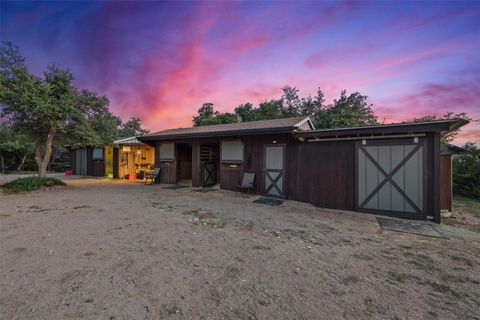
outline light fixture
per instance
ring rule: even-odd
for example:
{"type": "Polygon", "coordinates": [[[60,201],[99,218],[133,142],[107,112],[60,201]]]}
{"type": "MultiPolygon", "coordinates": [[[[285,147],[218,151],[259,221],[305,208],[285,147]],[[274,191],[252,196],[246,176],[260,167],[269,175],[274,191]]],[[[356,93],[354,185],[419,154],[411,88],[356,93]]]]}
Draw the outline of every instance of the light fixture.
{"type": "Polygon", "coordinates": [[[362,145],[366,145],[366,139],[362,139],[362,145]]]}

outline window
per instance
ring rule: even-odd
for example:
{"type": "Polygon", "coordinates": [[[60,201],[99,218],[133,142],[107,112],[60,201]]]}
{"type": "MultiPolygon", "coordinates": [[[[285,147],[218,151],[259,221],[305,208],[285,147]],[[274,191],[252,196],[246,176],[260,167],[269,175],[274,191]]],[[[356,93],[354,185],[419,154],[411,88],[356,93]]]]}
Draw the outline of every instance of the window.
{"type": "Polygon", "coordinates": [[[221,160],[224,161],[243,161],[244,159],[244,143],[238,140],[233,140],[235,141],[222,141],[221,148],[221,160]]]}
{"type": "Polygon", "coordinates": [[[174,152],[174,144],[172,143],[167,143],[163,144],[160,144],[159,151],[159,159],[162,160],[173,160],[175,159],[174,152]]]}
{"type": "Polygon", "coordinates": [[[103,148],[94,148],[93,151],[93,160],[103,160],[103,148]]]}

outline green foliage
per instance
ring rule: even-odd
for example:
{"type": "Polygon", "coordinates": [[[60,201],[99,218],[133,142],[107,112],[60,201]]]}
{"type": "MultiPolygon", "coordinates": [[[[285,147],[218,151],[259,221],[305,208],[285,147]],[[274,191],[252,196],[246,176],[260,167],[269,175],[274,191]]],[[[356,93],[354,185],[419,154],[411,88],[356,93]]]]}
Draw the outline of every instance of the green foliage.
{"type": "Polygon", "coordinates": [[[466,151],[453,159],[453,187],[456,194],[475,197],[480,197],[480,148],[473,142],[467,142],[463,147],[466,151]]]}
{"type": "Polygon", "coordinates": [[[10,192],[20,192],[37,190],[43,187],[62,186],[67,186],[64,182],[56,178],[50,177],[42,177],[33,176],[29,177],[22,178],[6,183],[1,186],[5,191],[10,192]]]}
{"type": "Polygon", "coordinates": [[[256,111],[251,103],[244,103],[246,104],[242,104],[235,108],[234,112],[238,117],[240,121],[240,122],[244,122],[255,121],[256,119],[256,111]]]}
{"type": "Polygon", "coordinates": [[[314,119],[314,123],[317,128],[332,128],[355,127],[370,125],[378,125],[377,117],[372,110],[372,105],[367,103],[367,97],[357,92],[348,95],[344,89],[340,95],[339,99],[334,101],[333,105],[327,107],[320,110],[320,111],[314,119]]]}
{"type": "Polygon", "coordinates": [[[120,123],[118,130],[117,138],[126,138],[128,137],[144,135],[149,133],[149,130],[142,128],[142,124],[140,118],[137,118],[133,117],[124,123],[120,123]]]}
{"type": "Polygon", "coordinates": [[[282,88],[283,92],[281,99],[272,99],[261,103],[256,108],[250,103],[242,104],[235,108],[233,113],[222,113],[215,111],[212,103],[204,103],[202,107],[198,110],[198,115],[193,117],[193,122],[194,126],[199,126],[226,123],[255,121],[290,117],[309,116],[312,120],[317,128],[323,128],[346,127],[370,125],[378,124],[377,119],[371,107],[367,102],[367,97],[357,92],[347,95],[345,90],[341,92],[340,98],[330,105],[325,105],[324,92],[320,89],[318,89],[316,96],[299,97],[299,89],[291,86],[285,86],[282,88]]]}
{"type": "Polygon", "coordinates": [[[2,106],[0,117],[6,119],[13,129],[27,137],[30,142],[35,144],[35,157],[39,170],[39,175],[44,176],[52,153],[52,148],[63,144],[78,145],[101,145],[112,142],[116,138],[119,121],[118,117],[113,116],[108,109],[108,99],[86,90],[79,91],[72,84],[74,78],[72,73],[55,65],[48,66],[42,77],[38,77],[28,72],[18,48],[7,42],[0,50],[0,102],[2,106]]]}
{"type": "MultiPolygon", "coordinates": [[[[452,112],[446,112],[443,116],[428,115],[418,118],[414,118],[413,122],[424,122],[440,120],[446,120],[463,119],[469,122],[473,119],[465,112],[456,113],[452,112]]],[[[446,149],[448,143],[452,142],[462,129],[459,128],[442,135],[441,140],[442,146],[442,150],[446,149]]]]}
{"type": "Polygon", "coordinates": [[[204,103],[201,108],[198,109],[198,115],[193,117],[193,126],[204,126],[220,124],[238,122],[237,118],[234,114],[230,113],[221,113],[217,111],[214,111],[212,103],[204,103]]]}
{"type": "Polygon", "coordinates": [[[3,158],[3,163],[0,159],[0,172],[16,170],[22,170],[27,157],[31,157],[33,155],[34,145],[27,137],[19,132],[15,132],[12,128],[7,126],[4,124],[0,124],[0,158],[3,158]]]}

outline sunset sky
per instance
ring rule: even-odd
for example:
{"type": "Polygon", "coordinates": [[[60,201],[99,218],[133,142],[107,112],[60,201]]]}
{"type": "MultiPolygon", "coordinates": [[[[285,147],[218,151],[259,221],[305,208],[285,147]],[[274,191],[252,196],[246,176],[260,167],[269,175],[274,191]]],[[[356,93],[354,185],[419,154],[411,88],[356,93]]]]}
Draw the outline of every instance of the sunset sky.
{"type": "MultiPolygon", "coordinates": [[[[174,127],[191,126],[191,117],[204,102],[212,102],[219,111],[231,111],[241,103],[250,102],[255,104],[281,95],[281,87],[287,84],[298,87],[302,96],[314,94],[319,86],[323,89],[329,103],[344,89],[368,95],[376,113],[387,122],[397,122],[428,114],[441,115],[447,111],[466,112],[474,119],[480,119],[480,2],[243,2],[7,2],[1,1],[1,41],[10,41],[19,46],[31,71],[40,75],[48,63],[55,63],[72,70],[76,77],[76,85],[109,96],[111,110],[123,118],[140,117],[147,128],[154,131],[174,127]]],[[[480,122],[474,122],[465,128],[457,144],[470,140],[480,141],[480,122]]]]}

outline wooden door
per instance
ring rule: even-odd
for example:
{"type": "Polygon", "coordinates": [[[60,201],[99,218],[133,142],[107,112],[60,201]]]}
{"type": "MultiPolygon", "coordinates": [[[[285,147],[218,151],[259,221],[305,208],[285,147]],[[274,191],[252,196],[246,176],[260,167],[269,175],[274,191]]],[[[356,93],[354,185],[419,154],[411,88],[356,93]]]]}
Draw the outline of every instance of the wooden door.
{"type": "Polygon", "coordinates": [[[426,171],[425,152],[426,148],[423,141],[411,139],[411,140],[379,142],[369,142],[365,145],[357,142],[357,210],[378,213],[417,218],[425,218],[425,175],[426,171]]]}
{"type": "Polygon", "coordinates": [[[285,145],[265,145],[264,148],[264,193],[269,196],[278,197],[285,197],[285,192],[284,188],[285,182],[284,168],[285,166],[285,145]]]}

